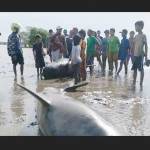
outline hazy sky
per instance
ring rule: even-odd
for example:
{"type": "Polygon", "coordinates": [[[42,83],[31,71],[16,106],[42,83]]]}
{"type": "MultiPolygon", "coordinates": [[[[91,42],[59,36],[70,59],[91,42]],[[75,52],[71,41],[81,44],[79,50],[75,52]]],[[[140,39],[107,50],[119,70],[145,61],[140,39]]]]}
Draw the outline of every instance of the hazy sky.
{"type": "Polygon", "coordinates": [[[148,43],[150,43],[150,12],[131,12],[133,13],[127,12],[76,12],[7,12],[0,12],[0,31],[2,34],[0,37],[0,41],[4,41],[8,39],[7,38],[11,31],[10,29],[11,23],[16,22],[20,24],[22,28],[21,27],[21,31],[25,30],[26,26],[32,26],[39,27],[47,29],[47,30],[51,28],[55,31],[56,26],[60,25],[61,26],[69,30],[73,28],[73,27],[77,27],[80,29],[82,28],[86,30],[92,28],[90,29],[97,30],[101,30],[102,34],[103,37],[103,32],[105,29],[109,29],[113,26],[116,30],[116,35],[120,37],[119,31],[125,28],[129,31],[134,30],[134,23],[138,20],[143,20],[145,24],[143,32],[147,34],[148,43]]]}

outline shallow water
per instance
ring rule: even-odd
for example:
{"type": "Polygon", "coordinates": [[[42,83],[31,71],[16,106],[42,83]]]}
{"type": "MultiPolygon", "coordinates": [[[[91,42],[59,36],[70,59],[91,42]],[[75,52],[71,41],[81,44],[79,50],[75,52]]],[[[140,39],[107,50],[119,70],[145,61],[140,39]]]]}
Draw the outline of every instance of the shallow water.
{"type": "MultiPolygon", "coordinates": [[[[48,98],[50,97],[51,93],[56,91],[60,93],[60,95],[63,94],[70,96],[84,103],[99,113],[103,118],[109,122],[121,132],[127,133],[125,134],[130,135],[150,135],[150,119],[149,115],[150,111],[150,96],[149,87],[150,89],[149,81],[150,67],[145,67],[145,77],[143,87],[143,89],[140,89],[139,82],[139,73],[137,80],[137,85],[135,89],[131,86],[132,80],[132,73],[129,68],[129,73],[126,77],[123,70],[118,78],[107,75],[107,70],[105,76],[100,75],[98,72],[98,66],[95,67],[95,73],[93,77],[87,77],[90,82],[87,86],[78,88],[77,92],[68,92],[70,93],[63,92],[63,89],[68,86],[73,80],[63,79],[48,80],[46,81],[42,80],[38,80],[36,76],[36,70],[34,67],[34,61],[31,49],[24,49],[25,66],[24,79],[25,80],[20,79],[19,65],[18,68],[18,78],[17,82],[21,83],[39,93],[44,94],[48,98]]],[[[0,135],[24,135],[34,136],[40,135],[36,117],[37,100],[31,95],[16,85],[16,82],[14,82],[14,75],[12,69],[11,61],[9,57],[5,46],[0,46],[0,53],[1,51],[0,60],[0,124],[0,135]]]]}

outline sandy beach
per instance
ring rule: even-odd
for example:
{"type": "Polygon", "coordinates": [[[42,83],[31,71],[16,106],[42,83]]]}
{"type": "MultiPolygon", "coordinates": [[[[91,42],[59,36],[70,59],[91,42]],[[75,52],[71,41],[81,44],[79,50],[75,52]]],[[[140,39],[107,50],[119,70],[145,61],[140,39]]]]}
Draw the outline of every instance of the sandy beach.
{"type": "MultiPolygon", "coordinates": [[[[145,77],[143,87],[143,89],[140,88],[139,83],[139,73],[135,89],[131,86],[132,80],[131,63],[129,69],[129,73],[126,77],[124,74],[124,69],[121,73],[119,77],[112,76],[108,76],[107,70],[105,77],[98,73],[98,66],[95,67],[95,73],[93,77],[88,77],[89,84],[85,87],[80,87],[76,92],[72,92],[67,93],[62,90],[67,87],[72,80],[61,79],[51,80],[38,80],[36,74],[36,70],[34,67],[34,60],[33,55],[31,49],[23,49],[25,61],[25,67],[24,80],[21,80],[19,72],[18,73],[18,78],[17,82],[21,83],[30,88],[34,90],[38,93],[44,94],[48,99],[52,92],[60,92],[60,96],[64,94],[74,98],[75,100],[83,102],[84,104],[93,109],[101,116],[107,121],[111,123],[119,131],[124,132],[128,135],[150,135],[150,115],[149,117],[150,109],[150,96],[149,87],[150,89],[149,81],[150,67],[145,67],[145,77]]],[[[13,75],[11,60],[7,54],[6,46],[1,45],[0,48],[1,53],[0,58],[0,124],[0,134],[5,136],[9,135],[26,136],[36,136],[40,135],[36,115],[37,103],[37,99],[16,85],[16,82],[14,82],[14,73],[13,75]]]]}

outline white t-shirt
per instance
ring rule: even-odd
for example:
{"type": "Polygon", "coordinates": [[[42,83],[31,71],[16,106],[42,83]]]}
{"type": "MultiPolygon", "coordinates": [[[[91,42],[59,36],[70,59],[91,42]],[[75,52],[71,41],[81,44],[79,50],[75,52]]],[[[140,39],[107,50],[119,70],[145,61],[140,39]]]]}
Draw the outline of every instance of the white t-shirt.
{"type": "Polygon", "coordinates": [[[78,46],[74,46],[72,47],[71,58],[71,63],[74,64],[81,63],[82,59],[81,61],[80,53],[81,49],[80,45],[76,45],[78,46]]]}

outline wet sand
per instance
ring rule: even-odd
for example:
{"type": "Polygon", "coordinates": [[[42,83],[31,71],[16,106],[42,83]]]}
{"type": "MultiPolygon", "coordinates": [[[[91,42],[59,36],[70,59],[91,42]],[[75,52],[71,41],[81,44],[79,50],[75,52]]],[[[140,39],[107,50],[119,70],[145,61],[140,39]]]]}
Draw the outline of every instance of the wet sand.
{"type": "MultiPolygon", "coordinates": [[[[131,86],[132,82],[132,73],[129,66],[129,73],[126,77],[123,70],[120,75],[117,79],[114,75],[113,77],[107,75],[107,70],[105,76],[100,75],[96,66],[95,73],[93,77],[88,77],[89,84],[85,87],[81,87],[75,92],[64,92],[63,89],[69,85],[73,80],[62,79],[48,80],[46,81],[42,80],[38,80],[36,76],[36,70],[34,67],[34,61],[31,49],[24,49],[25,65],[24,80],[20,79],[19,65],[18,68],[18,78],[17,82],[21,83],[39,93],[44,94],[48,99],[52,92],[59,92],[61,96],[61,94],[65,94],[72,97],[76,100],[78,100],[84,103],[99,113],[103,118],[109,122],[121,132],[124,132],[128,135],[150,135],[150,119],[149,115],[150,111],[150,96],[149,87],[150,89],[149,81],[150,67],[145,67],[145,77],[143,87],[143,89],[140,88],[139,83],[139,73],[138,75],[136,88],[135,89],[131,86]]],[[[0,56],[0,122],[0,135],[8,135],[35,136],[40,135],[39,130],[37,123],[36,116],[37,100],[31,95],[16,85],[16,82],[14,82],[14,75],[12,69],[11,60],[7,55],[7,51],[5,46],[0,46],[1,55],[0,56]]]]}

